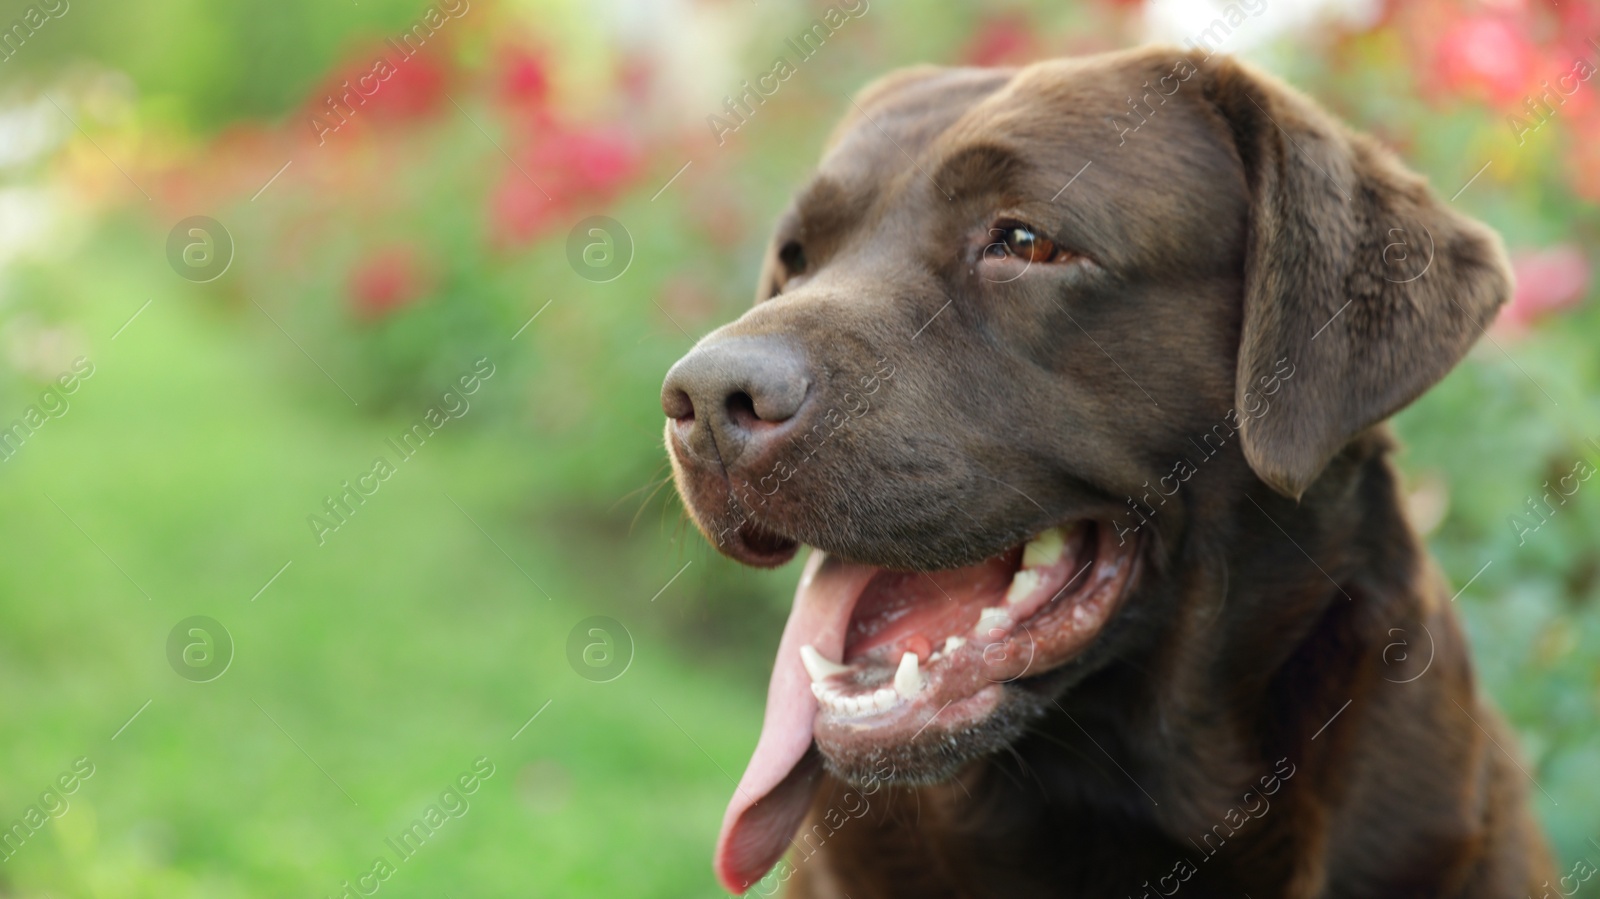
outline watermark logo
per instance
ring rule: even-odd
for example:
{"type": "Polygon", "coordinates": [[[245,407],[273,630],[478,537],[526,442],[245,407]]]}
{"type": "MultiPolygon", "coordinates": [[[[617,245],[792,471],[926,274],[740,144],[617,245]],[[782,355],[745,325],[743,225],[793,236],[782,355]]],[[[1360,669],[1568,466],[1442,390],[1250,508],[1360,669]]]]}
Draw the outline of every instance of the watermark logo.
{"type": "Polygon", "coordinates": [[[630,666],[633,656],[634,642],[630,632],[618,620],[605,616],[592,616],[577,623],[568,635],[566,649],[569,665],[579,676],[596,683],[607,683],[620,678],[630,666]]]}
{"type": "Polygon", "coordinates": [[[1384,266],[1402,277],[1390,277],[1385,273],[1384,278],[1392,283],[1409,283],[1420,279],[1431,267],[1435,252],[1434,240],[1430,230],[1424,227],[1421,237],[1413,235],[1404,228],[1397,227],[1387,230],[1387,241],[1381,254],[1384,266]],[[1426,253],[1421,251],[1425,245],[1426,253]]]}
{"type": "Polygon", "coordinates": [[[207,616],[192,616],[179,621],[169,634],[167,641],[167,658],[172,669],[182,678],[197,683],[205,683],[217,680],[224,674],[231,664],[234,652],[234,644],[230,633],[220,622],[207,616]]]}
{"type": "Polygon", "coordinates": [[[1412,636],[1403,628],[1395,627],[1388,630],[1391,642],[1385,646],[1381,657],[1384,665],[1399,674],[1409,676],[1395,677],[1384,675],[1384,679],[1393,683],[1403,684],[1417,681],[1431,668],[1435,654],[1434,638],[1425,625],[1419,625],[1426,640],[1426,658],[1422,657],[1420,649],[1412,645],[1412,636]]]}
{"type": "Polygon", "coordinates": [[[577,223],[569,233],[566,245],[567,259],[572,270],[581,277],[594,283],[606,283],[621,277],[631,264],[634,247],[630,232],[617,220],[604,216],[591,216],[577,223]]]}
{"type": "Polygon", "coordinates": [[[195,283],[211,282],[221,277],[228,270],[234,255],[234,242],[230,232],[219,221],[207,216],[190,216],[178,222],[169,233],[166,245],[167,258],[173,271],[181,277],[195,283]]]}

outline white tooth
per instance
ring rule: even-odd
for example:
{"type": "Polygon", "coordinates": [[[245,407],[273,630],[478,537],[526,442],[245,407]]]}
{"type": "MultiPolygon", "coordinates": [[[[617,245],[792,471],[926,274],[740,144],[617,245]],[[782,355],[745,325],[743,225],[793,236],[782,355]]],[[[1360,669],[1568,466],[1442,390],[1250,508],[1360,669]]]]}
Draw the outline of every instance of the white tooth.
{"type": "Polygon", "coordinates": [[[943,647],[943,653],[948,654],[965,645],[966,641],[963,637],[951,635],[947,639],[943,647]]]}
{"type": "Polygon", "coordinates": [[[1025,545],[1022,563],[1024,569],[1049,566],[1060,560],[1065,547],[1065,535],[1062,528],[1057,527],[1045,531],[1039,534],[1025,545]]]}
{"type": "Polygon", "coordinates": [[[896,690],[885,687],[877,690],[873,695],[874,701],[876,706],[879,711],[886,711],[893,707],[898,701],[898,695],[896,690]]]}
{"type": "Polygon", "coordinates": [[[974,631],[981,639],[989,639],[994,630],[1008,630],[1013,623],[1009,614],[1003,608],[984,608],[981,613],[979,621],[974,631]]]}
{"type": "Polygon", "coordinates": [[[907,651],[902,657],[894,678],[894,692],[900,696],[909,699],[914,697],[923,688],[925,681],[919,670],[919,663],[918,656],[913,652],[907,651]]]}
{"type": "Polygon", "coordinates": [[[802,662],[813,682],[821,681],[833,675],[849,671],[850,667],[828,660],[810,645],[806,644],[800,648],[800,655],[802,662]]]}
{"type": "Polygon", "coordinates": [[[1040,572],[1034,569],[1025,567],[1015,574],[1005,597],[1005,603],[1010,606],[1021,602],[1028,598],[1038,587],[1042,579],[1040,572]]]}
{"type": "Polygon", "coordinates": [[[813,549],[804,565],[799,585],[800,589],[808,588],[813,581],[816,573],[826,559],[825,553],[821,550],[813,549]]]}

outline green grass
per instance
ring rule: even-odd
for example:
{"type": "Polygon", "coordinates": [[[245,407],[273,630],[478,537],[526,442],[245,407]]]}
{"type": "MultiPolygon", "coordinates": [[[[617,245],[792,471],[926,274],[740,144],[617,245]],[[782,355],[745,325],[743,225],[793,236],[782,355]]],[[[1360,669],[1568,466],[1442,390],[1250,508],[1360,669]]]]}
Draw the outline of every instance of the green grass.
{"type": "MultiPolygon", "coordinates": [[[[724,803],[758,733],[764,677],[752,681],[748,661],[770,645],[725,655],[680,649],[669,633],[693,628],[699,584],[742,576],[661,536],[651,522],[617,543],[578,539],[530,488],[538,458],[515,434],[466,417],[427,442],[321,547],[305,520],[342,481],[363,473],[422,409],[374,420],[347,401],[265,321],[242,327],[203,308],[197,294],[171,277],[124,283],[136,266],[112,263],[76,275],[67,292],[83,298],[78,322],[96,367],[65,416],[37,432],[1,470],[0,591],[7,612],[0,636],[0,717],[10,731],[0,821],[12,822],[79,756],[95,763],[63,817],[49,822],[0,867],[0,894],[65,897],[335,895],[389,852],[385,845],[482,756],[496,766],[459,820],[452,819],[381,887],[384,896],[713,895],[708,853],[724,803]],[[585,681],[567,661],[567,634],[580,619],[599,613],[621,620],[636,641],[632,667],[610,684],[585,681]],[[191,614],[217,618],[236,641],[232,667],[210,684],[180,679],[166,660],[167,632],[191,614]],[[113,343],[110,336],[146,296],[155,300],[113,343]],[[656,591],[686,562],[697,564],[653,602],[656,591]],[[303,363],[304,379],[268,375],[303,363]]],[[[512,374],[503,365],[478,396],[510,391],[512,374]]]]}

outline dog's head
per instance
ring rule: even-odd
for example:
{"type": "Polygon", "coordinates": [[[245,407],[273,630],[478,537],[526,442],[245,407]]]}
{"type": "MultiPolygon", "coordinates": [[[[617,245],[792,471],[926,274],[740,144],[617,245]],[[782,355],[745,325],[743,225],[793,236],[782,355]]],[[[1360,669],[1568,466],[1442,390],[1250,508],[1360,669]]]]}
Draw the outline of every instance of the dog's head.
{"type": "Polygon", "coordinates": [[[918,68],[888,76],[853,100],[818,169],[777,225],[753,310],[705,338],[668,373],[662,396],[676,481],[698,526],[721,552],[751,565],[774,566],[813,546],[774,669],[762,739],[724,821],[717,871],[729,888],[744,888],[780,857],[806,808],[822,763],[847,780],[934,781],[1018,738],[1035,714],[1140,637],[1121,625],[1153,572],[1169,568],[1189,529],[1205,525],[1181,495],[1215,455],[1285,496],[1300,498],[1346,442],[1417,397],[1461,358],[1509,290],[1497,239],[1453,213],[1371,141],[1350,134],[1295,92],[1239,63],[1171,50],[1149,49],[1007,70],[918,68]]]}

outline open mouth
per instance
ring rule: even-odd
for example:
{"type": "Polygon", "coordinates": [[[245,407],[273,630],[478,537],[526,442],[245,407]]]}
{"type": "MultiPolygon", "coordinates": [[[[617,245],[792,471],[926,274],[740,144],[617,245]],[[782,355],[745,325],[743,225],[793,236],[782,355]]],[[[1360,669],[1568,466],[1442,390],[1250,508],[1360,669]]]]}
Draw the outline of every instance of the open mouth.
{"type": "Polygon", "coordinates": [[[1096,638],[1125,595],[1136,562],[1135,543],[1120,544],[1110,526],[1081,520],[1043,531],[1024,544],[973,566],[932,572],[905,572],[852,563],[814,551],[807,562],[774,667],[761,739],[724,819],[715,866],[725,886],[737,893],[765,874],[782,856],[808,807],[822,766],[814,745],[835,771],[850,777],[888,759],[901,781],[932,780],[950,774],[948,741],[980,731],[1011,690],[1029,689],[1032,678],[1067,664],[1096,638]]]}

